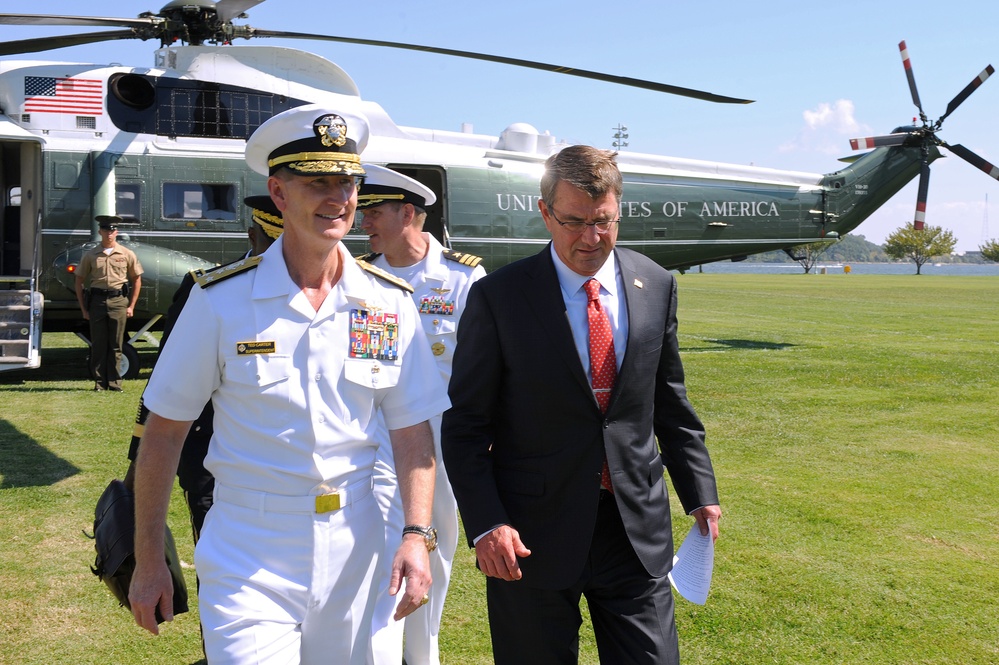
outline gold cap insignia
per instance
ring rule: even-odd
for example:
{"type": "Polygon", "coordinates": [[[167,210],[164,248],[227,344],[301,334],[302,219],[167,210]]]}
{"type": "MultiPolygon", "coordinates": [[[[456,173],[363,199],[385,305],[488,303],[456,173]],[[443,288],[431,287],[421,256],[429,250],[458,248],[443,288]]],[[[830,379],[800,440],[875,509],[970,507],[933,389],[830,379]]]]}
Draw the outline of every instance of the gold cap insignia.
{"type": "Polygon", "coordinates": [[[313,128],[323,145],[329,147],[334,146],[341,147],[346,144],[347,130],[347,126],[345,120],[340,116],[336,114],[328,114],[320,117],[314,121],[313,128]]]}

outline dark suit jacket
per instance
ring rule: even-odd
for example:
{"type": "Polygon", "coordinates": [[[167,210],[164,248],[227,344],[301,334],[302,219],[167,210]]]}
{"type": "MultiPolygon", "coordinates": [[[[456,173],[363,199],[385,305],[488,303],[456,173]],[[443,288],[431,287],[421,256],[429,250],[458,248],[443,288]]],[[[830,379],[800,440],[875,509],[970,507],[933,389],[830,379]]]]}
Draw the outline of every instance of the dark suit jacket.
{"type": "Polygon", "coordinates": [[[540,253],[497,270],[472,286],[459,328],[449,391],[452,408],[444,414],[442,434],[443,457],[469,540],[503,523],[513,526],[532,555],[520,561],[524,584],[547,589],[563,589],[577,582],[582,572],[594,531],[603,458],[606,453],[618,507],[632,545],[650,575],[661,576],[671,570],[673,551],[669,506],[663,472],[666,468],[685,511],[719,503],[702,425],[688,401],[677,341],[676,284],[670,273],[642,255],[626,249],[614,250],[623,279],[629,320],[627,348],[606,415],[601,414],[575,348],[549,245],[540,253]]]}

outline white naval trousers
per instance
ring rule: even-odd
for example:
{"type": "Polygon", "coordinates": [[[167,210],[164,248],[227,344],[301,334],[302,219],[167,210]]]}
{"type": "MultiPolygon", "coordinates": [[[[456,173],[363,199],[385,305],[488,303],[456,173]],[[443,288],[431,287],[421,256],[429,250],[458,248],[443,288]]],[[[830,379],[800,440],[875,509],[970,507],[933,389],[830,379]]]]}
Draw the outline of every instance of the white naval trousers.
{"type": "Polygon", "coordinates": [[[214,506],[209,512],[194,556],[200,582],[199,607],[208,662],[213,665],[364,664],[367,656],[374,596],[370,593],[385,541],[381,512],[370,490],[370,478],[348,489],[359,488],[344,508],[317,514],[309,497],[279,498],[225,487],[217,488],[214,506]],[[304,499],[301,510],[285,499],[304,499]]]}
{"type": "Polygon", "coordinates": [[[394,621],[393,616],[402,591],[395,596],[388,596],[389,578],[393,557],[401,542],[401,532],[404,525],[404,515],[391,456],[387,458],[380,448],[374,471],[374,494],[385,520],[386,536],[372,623],[371,652],[367,665],[398,665],[403,662],[403,655],[407,665],[439,665],[440,661],[438,639],[441,619],[459,536],[459,528],[456,501],[446,474],[440,448],[440,430],[441,416],[429,420],[434,434],[437,467],[432,518],[432,525],[438,530],[438,548],[430,554],[432,581],[428,604],[412,613],[402,621],[394,621]]]}

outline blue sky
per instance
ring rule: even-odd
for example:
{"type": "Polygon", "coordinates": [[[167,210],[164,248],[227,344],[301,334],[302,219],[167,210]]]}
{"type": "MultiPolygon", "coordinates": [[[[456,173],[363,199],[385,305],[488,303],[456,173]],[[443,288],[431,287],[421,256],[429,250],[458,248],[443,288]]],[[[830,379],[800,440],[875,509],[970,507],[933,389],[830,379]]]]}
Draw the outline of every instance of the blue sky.
{"type": "MultiPolygon", "coordinates": [[[[270,0],[248,11],[250,26],[414,43],[515,57],[647,79],[758,101],[750,105],[722,105],[538,71],[400,50],[308,41],[259,40],[255,43],[304,48],[336,62],[353,76],[364,98],[379,102],[398,124],[458,131],[469,122],[476,133],[497,135],[513,122],[525,122],[564,141],[610,147],[615,126],[627,125],[631,151],[822,173],[839,169],[838,157],[850,155],[848,138],[887,133],[915,117],[897,45],[903,38],[908,45],[924,110],[932,120],[942,115],[947,103],[990,62],[999,68],[999,4],[993,0],[909,1],[842,0],[837,3],[779,0],[694,2],[622,0],[615,2],[519,0],[491,3],[446,0],[321,3],[301,0],[270,0]]],[[[933,165],[926,222],[954,231],[959,251],[976,249],[985,236],[999,238],[999,184],[957,157],[939,160],[933,165]]],[[[970,149],[999,165],[999,77],[993,76],[946,121],[939,137],[970,149]]],[[[135,41],[66,48],[38,58],[150,66],[155,43],[135,41]]],[[[144,11],[157,11],[166,0],[107,0],[98,4],[70,0],[40,0],[31,4],[31,13],[134,17],[144,11]]],[[[855,231],[880,244],[893,229],[912,220],[916,197],[915,180],[855,231]]],[[[89,30],[0,26],[1,40],[89,30]]]]}

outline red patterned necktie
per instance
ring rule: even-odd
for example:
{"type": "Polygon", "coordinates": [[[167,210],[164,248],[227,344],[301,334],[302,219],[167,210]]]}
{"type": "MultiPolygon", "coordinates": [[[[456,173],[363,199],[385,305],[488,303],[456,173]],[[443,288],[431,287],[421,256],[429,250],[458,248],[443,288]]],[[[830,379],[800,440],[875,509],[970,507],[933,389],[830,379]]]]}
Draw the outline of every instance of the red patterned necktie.
{"type": "MultiPolygon", "coordinates": [[[[613,335],[608,317],[599,300],[600,284],[597,280],[591,278],[584,285],[588,298],[587,313],[589,332],[589,354],[592,389],[602,413],[606,413],[617,372],[613,335]]],[[[605,457],[601,477],[601,486],[613,492],[608,466],[605,457]]]]}

